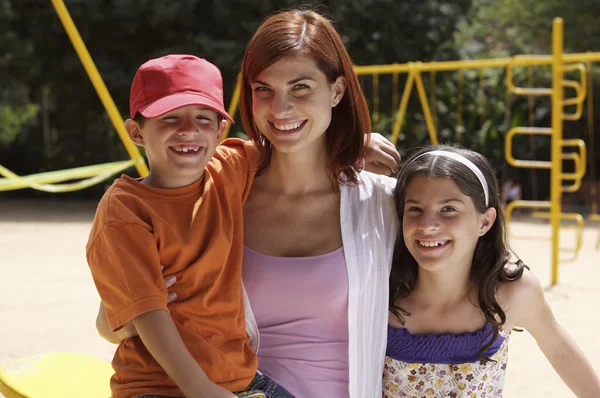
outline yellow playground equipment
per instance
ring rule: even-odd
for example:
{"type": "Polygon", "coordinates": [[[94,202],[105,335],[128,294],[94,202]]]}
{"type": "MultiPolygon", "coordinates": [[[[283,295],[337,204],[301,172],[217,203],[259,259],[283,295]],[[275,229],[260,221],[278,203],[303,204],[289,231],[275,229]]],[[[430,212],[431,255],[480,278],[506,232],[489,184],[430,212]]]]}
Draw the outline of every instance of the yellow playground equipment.
{"type": "MultiPolygon", "coordinates": [[[[508,221],[514,209],[519,207],[545,210],[534,215],[550,218],[552,229],[552,284],[558,283],[558,263],[575,259],[580,248],[584,221],[582,214],[561,212],[561,193],[578,191],[586,171],[587,155],[585,142],[581,139],[563,139],[563,121],[581,118],[584,100],[588,97],[588,122],[591,168],[593,173],[595,169],[593,110],[590,70],[593,62],[600,62],[600,53],[565,54],[563,50],[563,21],[559,17],[553,21],[552,55],[522,55],[498,59],[363,66],[354,67],[359,76],[372,76],[373,90],[372,113],[375,121],[379,114],[379,84],[381,75],[392,75],[392,106],[398,106],[392,132],[392,141],[396,144],[403,124],[412,88],[416,86],[431,143],[439,143],[435,122],[436,106],[435,89],[431,89],[431,107],[421,74],[429,72],[431,77],[430,84],[434,87],[436,72],[458,71],[457,139],[462,122],[462,100],[465,70],[474,69],[481,71],[486,68],[506,68],[507,102],[510,96],[549,96],[552,104],[552,122],[549,128],[533,127],[530,113],[530,126],[514,127],[508,132],[505,142],[506,162],[515,167],[551,170],[551,193],[549,201],[513,201],[506,208],[508,221]],[[551,157],[549,161],[515,159],[512,154],[514,137],[518,135],[547,136],[551,142],[551,157]],[[552,84],[550,88],[533,88],[531,82],[531,67],[549,65],[552,69],[552,84]],[[561,220],[574,220],[577,239],[576,248],[559,248],[561,220]],[[513,81],[514,67],[528,67],[530,87],[516,87],[513,81]],[[398,82],[400,74],[408,74],[401,98],[398,105],[398,82]],[[573,161],[574,173],[563,173],[563,161],[573,161]],[[565,72],[579,72],[579,80],[565,80],[565,72]],[[575,97],[565,98],[565,87],[575,91],[575,97]],[[570,258],[558,258],[561,251],[570,252],[570,258]],[[564,113],[567,106],[575,107],[575,113],[564,113]],[[576,148],[567,152],[564,148],[576,148]]],[[[113,372],[109,363],[82,354],[70,353],[50,353],[39,356],[13,360],[0,367],[0,392],[7,397],[104,397],[110,396],[109,379],[113,372]]],[[[25,176],[19,176],[0,165],[0,191],[28,188],[50,192],[67,192],[86,188],[105,180],[133,165],[141,177],[149,173],[144,159],[123,128],[123,121],[62,0],[51,0],[78,55],[130,157],[129,160],[25,176]],[[64,181],[80,180],[72,184],[64,181]]],[[[239,100],[239,76],[228,112],[235,117],[239,100]]],[[[595,202],[589,220],[600,221],[595,202]]],[[[596,247],[600,249],[600,230],[596,247]]],[[[227,137],[228,129],[222,137],[227,137]]]]}
{"type": "Polygon", "coordinates": [[[109,363],[91,356],[77,353],[47,353],[43,355],[16,359],[0,366],[0,394],[7,398],[80,398],[84,397],[99,398],[106,398],[111,396],[109,381],[114,371],[109,363]]]}

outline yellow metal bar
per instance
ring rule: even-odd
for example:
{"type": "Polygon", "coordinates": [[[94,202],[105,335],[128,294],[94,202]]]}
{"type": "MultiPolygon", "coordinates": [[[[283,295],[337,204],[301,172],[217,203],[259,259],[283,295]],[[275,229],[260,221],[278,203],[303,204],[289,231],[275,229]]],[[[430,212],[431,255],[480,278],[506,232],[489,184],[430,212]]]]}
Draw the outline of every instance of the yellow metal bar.
{"type": "MultiPolygon", "coordinates": [[[[581,183],[581,178],[577,178],[577,173],[563,173],[561,180],[566,181],[574,180],[574,184],[566,186],[564,185],[561,186],[562,192],[575,192],[580,189],[581,183]]],[[[576,153],[562,153],[562,160],[573,160],[575,165],[575,169],[578,170],[581,166],[581,161],[580,156],[576,153]]]]}
{"type": "Polygon", "coordinates": [[[505,215],[505,221],[507,230],[511,238],[517,239],[528,240],[548,240],[552,237],[530,236],[518,236],[512,233],[510,226],[511,221],[512,223],[512,214],[515,208],[525,208],[536,209],[541,208],[548,209],[551,207],[551,203],[548,201],[540,201],[518,200],[514,200],[506,206],[504,211],[505,215]]]}
{"type": "Polygon", "coordinates": [[[7,178],[0,178],[0,191],[7,191],[21,189],[30,187],[29,183],[44,184],[49,184],[71,180],[89,178],[106,172],[110,170],[120,169],[119,171],[123,170],[132,165],[132,160],[96,165],[87,166],[64,170],[54,171],[41,173],[25,176],[18,176],[19,178],[11,177],[16,174],[0,165],[0,174],[7,178]]]}
{"type": "Polygon", "coordinates": [[[563,81],[563,87],[572,87],[576,93],[576,97],[563,100],[563,106],[576,105],[576,109],[575,113],[569,114],[563,114],[563,120],[577,120],[581,117],[583,110],[583,103],[586,97],[587,89],[585,65],[581,64],[576,64],[565,67],[565,70],[580,70],[580,78],[581,82],[566,80],[563,81]]]}
{"type": "Polygon", "coordinates": [[[433,145],[437,145],[439,142],[438,140],[436,128],[432,118],[428,101],[420,73],[416,72],[415,75],[416,85],[423,111],[430,139],[433,145]]]}
{"type": "Polygon", "coordinates": [[[52,3],[80,59],[106,110],[131,159],[135,161],[135,166],[140,176],[146,176],[149,171],[141,154],[137,147],[131,140],[125,129],[123,120],[114,103],[88,51],[67,9],[63,0],[52,0],[52,3]]]}
{"type": "Polygon", "coordinates": [[[455,142],[460,142],[460,136],[462,129],[462,108],[463,102],[464,80],[464,70],[460,69],[458,72],[458,82],[457,105],[457,111],[455,131],[455,142]]]}
{"type": "MultiPolygon", "coordinates": [[[[533,96],[528,96],[528,111],[529,127],[533,127],[534,125],[534,100],[533,96]]],[[[528,79],[528,88],[533,88],[533,68],[529,65],[527,69],[528,79]]],[[[533,136],[530,136],[530,139],[533,140],[533,136]]],[[[532,146],[532,142],[530,142],[531,148],[532,146]]]]}
{"type": "MultiPolygon", "coordinates": [[[[239,104],[240,95],[241,81],[241,73],[239,73],[236,80],[236,84],[233,92],[228,111],[228,113],[231,117],[235,119],[235,115],[237,111],[239,104]]],[[[228,122],[227,126],[222,135],[221,141],[225,140],[228,136],[232,125],[228,122]]]]}
{"type": "MultiPolygon", "coordinates": [[[[596,169],[596,160],[595,156],[596,150],[595,145],[594,122],[594,112],[592,72],[592,62],[588,60],[586,63],[586,70],[588,87],[587,106],[588,104],[587,115],[588,129],[590,153],[590,178],[593,182],[591,186],[591,195],[592,197],[591,214],[597,214],[598,210],[597,206],[596,185],[595,183],[596,179],[595,173],[596,169]]],[[[600,238],[600,231],[599,236],[600,238]]]]}
{"type": "Polygon", "coordinates": [[[589,52],[585,53],[578,53],[564,54],[563,59],[565,63],[580,62],[600,62],[600,52],[589,52]]]}
{"type": "MultiPolygon", "coordinates": [[[[463,69],[506,68],[509,64],[513,66],[529,66],[552,65],[554,57],[551,55],[519,55],[509,58],[470,60],[457,61],[431,62],[421,63],[417,69],[422,72],[429,72],[433,71],[440,72],[444,71],[448,72],[463,69]]],[[[354,67],[356,75],[371,75],[375,73],[381,74],[404,73],[409,73],[411,63],[404,64],[394,64],[359,66],[354,67]]],[[[600,52],[592,53],[580,53],[564,54],[560,58],[564,63],[587,62],[585,61],[600,62],[600,52]]]]}
{"type": "Polygon", "coordinates": [[[478,96],[481,103],[480,107],[479,105],[480,126],[483,126],[485,122],[485,113],[487,106],[487,97],[484,91],[484,71],[482,68],[479,72],[478,96]]]}
{"type": "Polygon", "coordinates": [[[41,184],[24,179],[0,165],[0,174],[1,174],[25,187],[31,188],[37,190],[52,193],[59,193],[70,192],[85,189],[106,180],[115,174],[135,164],[135,160],[133,159],[126,162],[120,162],[120,164],[106,170],[102,173],[85,180],[67,184],[41,184]]]}
{"type": "Polygon", "coordinates": [[[431,100],[430,98],[431,106],[431,111],[432,115],[433,123],[437,130],[437,104],[436,81],[436,72],[431,70],[430,75],[430,80],[431,100]]]}
{"type": "Polygon", "coordinates": [[[512,153],[513,143],[513,137],[516,135],[552,135],[552,131],[550,128],[532,127],[515,127],[510,129],[505,138],[505,157],[508,163],[514,167],[527,168],[533,168],[552,169],[552,163],[548,161],[527,160],[515,159],[512,153]]]}
{"type": "Polygon", "coordinates": [[[415,77],[415,70],[413,69],[409,74],[407,79],[401,100],[400,105],[392,131],[392,143],[396,146],[402,124],[404,120],[410,94],[415,77]]]}
{"type": "MultiPolygon", "coordinates": [[[[575,261],[582,246],[584,223],[584,219],[582,215],[578,213],[560,213],[561,220],[572,220],[576,222],[576,226],[563,226],[562,229],[570,228],[574,229],[576,234],[576,243],[575,248],[568,248],[564,247],[559,249],[560,252],[566,252],[573,253],[573,257],[569,258],[561,258],[560,261],[562,263],[575,261]]],[[[532,212],[532,216],[536,218],[546,219],[550,219],[550,213],[546,211],[542,212],[538,211],[536,212],[532,212]]]]}
{"type": "Polygon", "coordinates": [[[564,46],[563,27],[563,20],[556,17],[553,21],[552,37],[553,35],[552,46],[553,50],[552,65],[552,128],[551,151],[551,160],[552,164],[551,171],[550,198],[551,206],[550,211],[551,215],[552,235],[552,273],[551,282],[553,286],[558,283],[559,239],[561,204],[562,147],[563,106],[562,102],[564,93],[563,86],[563,50],[564,46]]]}
{"type": "Polygon", "coordinates": [[[376,122],[379,118],[379,74],[375,74],[372,76],[373,90],[373,122],[376,122]]]}
{"type": "MultiPolygon", "coordinates": [[[[527,96],[528,104],[528,117],[529,127],[534,127],[535,123],[535,118],[534,109],[535,105],[533,96],[527,96]]],[[[535,169],[531,169],[532,196],[537,198],[537,174],[535,169]]],[[[535,145],[535,135],[529,135],[529,149],[531,154],[533,158],[532,160],[536,160],[535,145]]],[[[528,81],[528,87],[530,88],[534,87],[533,67],[531,65],[527,67],[528,81]]]]}
{"type": "MultiPolygon", "coordinates": [[[[576,168],[575,173],[573,173],[571,179],[577,179],[581,180],[585,176],[586,170],[586,165],[587,153],[586,146],[584,141],[580,139],[569,139],[565,140],[561,140],[560,145],[563,147],[576,147],[579,149],[579,153],[574,154],[581,160],[576,168]]],[[[565,155],[571,155],[569,154],[562,154],[565,155]]]]}
{"type": "MultiPolygon", "coordinates": [[[[600,215],[595,213],[591,215],[589,217],[590,220],[600,222],[600,215]]],[[[599,226],[598,235],[595,247],[595,249],[600,249],[600,224],[599,226]]]]}
{"type": "Polygon", "coordinates": [[[393,85],[392,92],[392,109],[396,109],[398,102],[398,87],[399,73],[393,73],[392,76],[392,81],[393,85]]]}
{"type": "MultiPolygon", "coordinates": [[[[512,62],[507,65],[506,72],[506,83],[508,90],[516,95],[531,96],[548,96],[552,94],[552,90],[548,88],[536,88],[530,87],[524,88],[515,86],[513,79],[513,64],[512,62]]],[[[529,69],[532,65],[528,65],[529,69]]]]}

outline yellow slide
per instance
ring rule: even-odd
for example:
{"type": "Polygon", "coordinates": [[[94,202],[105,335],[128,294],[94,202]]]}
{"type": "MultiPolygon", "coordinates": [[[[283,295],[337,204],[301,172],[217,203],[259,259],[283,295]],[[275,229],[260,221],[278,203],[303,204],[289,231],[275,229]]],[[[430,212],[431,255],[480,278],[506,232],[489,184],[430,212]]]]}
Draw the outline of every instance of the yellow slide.
{"type": "Polygon", "coordinates": [[[7,398],[106,398],[111,397],[109,382],[114,372],[109,362],[91,356],[79,353],[63,352],[47,353],[41,355],[16,359],[4,364],[0,368],[0,393],[7,398]]]}

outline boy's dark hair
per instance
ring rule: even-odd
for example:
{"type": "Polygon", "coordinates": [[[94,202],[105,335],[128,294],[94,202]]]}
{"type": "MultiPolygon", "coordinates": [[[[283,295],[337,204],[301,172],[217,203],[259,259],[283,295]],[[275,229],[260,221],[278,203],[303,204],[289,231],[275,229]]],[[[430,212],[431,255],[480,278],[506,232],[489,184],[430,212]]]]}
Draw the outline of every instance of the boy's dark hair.
{"type": "MultiPolygon", "coordinates": [[[[496,220],[488,232],[479,238],[475,248],[470,273],[470,280],[478,290],[478,305],[487,321],[493,325],[490,341],[481,347],[479,354],[482,359],[486,359],[483,354],[492,346],[498,337],[500,329],[506,320],[506,314],[497,302],[496,293],[499,286],[505,283],[517,280],[522,276],[525,266],[521,261],[516,262],[517,267],[510,271],[505,268],[510,256],[503,213],[500,205],[498,183],[492,167],[484,156],[473,151],[451,145],[439,145],[428,147],[412,155],[401,168],[394,194],[395,203],[401,230],[403,221],[405,194],[407,186],[416,175],[424,175],[430,178],[443,178],[453,180],[464,194],[470,197],[479,213],[483,213],[490,207],[495,208],[497,213],[496,220]],[[421,154],[436,150],[441,150],[456,153],[466,158],[478,167],[487,181],[489,193],[489,203],[486,207],[483,189],[479,180],[472,170],[458,161],[441,156],[427,155],[414,159],[421,154]]],[[[390,278],[390,290],[389,309],[404,325],[404,317],[411,314],[394,304],[397,299],[407,297],[414,289],[418,274],[418,265],[405,244],[402,233],[399,233],[395,245],[390,278]]],[[[490,334],[484,340],[489,340],[490,334]]]]}
{"type": "MultiPolygon", "coordinates": [[[[147,118],[143,116],[140,112],[135,113],[134,121],[141,127],[139,128],[143,128],[144,125],[147,119],[147,118]]],[[[221,123],[224,118],[220,113],[215,111],[217,114],[217,128],[219,127],[221,123]]]]}

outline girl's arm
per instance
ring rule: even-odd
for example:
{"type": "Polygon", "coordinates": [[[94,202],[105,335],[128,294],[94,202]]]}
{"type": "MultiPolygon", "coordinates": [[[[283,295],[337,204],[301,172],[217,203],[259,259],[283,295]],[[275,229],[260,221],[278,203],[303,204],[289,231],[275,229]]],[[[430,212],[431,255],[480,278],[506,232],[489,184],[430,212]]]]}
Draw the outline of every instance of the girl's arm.
{"type": "Polygon", "coordinates": [[[575,395],[580,398],[595,398],[600,397],[600,379],[585,355],[569,335],[556,320],[550,307],[544,297],[543,288],[533,273],[526,269],[521,279],[507,285],[514,285],[511,302],[517,316],[515,320],[516,325],[524,327],[535,339],[538,345],[557,373],[575,395]]]}

